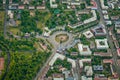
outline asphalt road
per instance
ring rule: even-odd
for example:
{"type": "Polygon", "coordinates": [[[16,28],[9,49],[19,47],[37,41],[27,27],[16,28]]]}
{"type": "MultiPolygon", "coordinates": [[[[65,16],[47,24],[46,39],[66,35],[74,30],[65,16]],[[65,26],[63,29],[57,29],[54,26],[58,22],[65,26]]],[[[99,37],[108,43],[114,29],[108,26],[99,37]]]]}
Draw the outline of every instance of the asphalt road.
{"type": "MultiPolygon", "coordinates": [[[[2,80],[4,80],[6,76],[9,71],[10,59],[10,51],[7,49],[6,48],[7,52],[6,50],[7,58],[7,65],[5,66],[7,66],[4,74],[2,78],[2,80]]],[[[8,5],[9,0],[6,0],[5,9],[5,14],[4,18],[5,16],[4,21],[4,37],[6,37],[6,31],[7,21],[7,17],[8,5]]]]}
{"type": "Polygon", "coordinates": [[[5,14],[4,18],[5,16],[4,21],[4,37],[6,37],[6,35],[7,29],[6,31],[7,23],[7,13],[9,4],[8,6],[8,4],[9,0],[6,0],[5,9],[5,14]]]}

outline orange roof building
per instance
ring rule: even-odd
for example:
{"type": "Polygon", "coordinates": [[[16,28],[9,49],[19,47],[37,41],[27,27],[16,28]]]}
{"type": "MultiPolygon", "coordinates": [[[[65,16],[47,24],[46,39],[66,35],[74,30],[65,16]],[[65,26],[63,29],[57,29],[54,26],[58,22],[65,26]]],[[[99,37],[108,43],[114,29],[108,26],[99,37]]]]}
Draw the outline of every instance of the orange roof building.
{"type": "Polygon", "coordinates": [[[4,58],[0,58],[0,71],[4,69],[4,58]]]}

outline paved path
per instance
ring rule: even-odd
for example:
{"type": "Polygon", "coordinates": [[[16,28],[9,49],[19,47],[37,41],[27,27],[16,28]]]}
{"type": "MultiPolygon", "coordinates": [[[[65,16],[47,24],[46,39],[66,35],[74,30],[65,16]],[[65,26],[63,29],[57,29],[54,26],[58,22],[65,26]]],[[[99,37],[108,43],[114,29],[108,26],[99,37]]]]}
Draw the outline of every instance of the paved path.
{"type": "Polygon", "coordinates": [[[4,21],[4,35],[6,38],[6,33],[7,29],[6,31],[7,23],[7,17],[8,5],[9,0],[6,0],[5,8],[5,12],[4,21]]]}

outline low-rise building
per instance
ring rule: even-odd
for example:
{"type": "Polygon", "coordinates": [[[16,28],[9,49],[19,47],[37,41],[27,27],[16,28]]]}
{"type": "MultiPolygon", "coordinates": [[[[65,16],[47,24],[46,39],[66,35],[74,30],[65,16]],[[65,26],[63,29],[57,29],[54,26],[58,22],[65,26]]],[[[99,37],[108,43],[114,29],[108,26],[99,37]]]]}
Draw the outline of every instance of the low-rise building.
{"type": "Polygon", "coordinates": [[[52,59],[49,63],[50,66],[53,66],[54,62],[58,59],[64,60],[65,58],[66,57],[58,53],[56,53],[53,57],[52,59]]]}
{"type": "Polygon", "coordinates": [[[95,0],[90,0],[91,2],[90,1],[91,5],[86,5],[86,8],[89,9],[96,10],[97,8],[97,2],[96,4],[95,0]]]}
{"type": "Polygon", "coordinates": [[[108,11],[106,10],[102,10],[103,15],[104,14],[108,14],[108,11]]]}
{"type": "Polygon", "coordinates": [[[23,6],[17,6],[19,7],[17,8],[22,10],[26,8],[22,5],[23,6]]]}
{"type": "Polygon", "coordinates": [[[111,18],[110,16],[111,20],[118,20],[120,17],[118,16],[111,16],[111,18]]]}
{"type": "Polygon", "coordinates": [[[109,16],[108,15],[104,15],[104,19],[107,20],[109,19],[109,16]]]}
{"type": "Polygon", "coordinates": [[[107,39],[97,39],[95,40],[97,49],[108,49],[109,48],[108,44],[107,39]]]}
{"type": "Polygon", "coordinates": [[[14,13],[10,10],[8,10],[8,15],[10,19],[13,19],[14,17],[14,13]]]}
{"type": "Polygon", "coordinates": [[[101,5],[102,9],[108,9],[109,7],[104,4],[104,0],[100,0],[101,5]]]}
{"type": "Polygon", "coordinates": [[[45,6],[37,6],[36,9],[45,9],[45,6]]]}
{"type": "Polygon", "coordinates": [[[35,9],[35,7],[33,6],[29,6],[30,11],[31,10],[35,9]]]}
{"type": "Polygon", "coordinates": [[[93,32],[95,36],[105,36],[106,34],[105,26],[103,24],[99,24],[99,25],[92,29],[92,33],[93,32]]]}
{"type": "Polygon", "coordinates": [[[117,32],[117,34],[120,34],[120,21],[116,21],[115,24],[115,29],[117,32]]]}
{"type": "Polygon", "coordinates": [[[83,59],[79,60],[79,64],[81,70],[82,69],[84,65],[82,64],[85,63],[91,63],[91,59],[83,59]]]}
{"type": "Polygon", "coordinates": [[[64,75],[62,74],[55,73],[57,74],[53,74],[53,80],[64,80],[64,75]]]}
{"type": "Polygon", "coordinates": [[[93,80],[92,77],[81,76],[81,80],[93,80]]]}
{"type": "Polygon", "coordinates": [[[53,80],[64,80],[64,78],[53,78],[53,80]]]}
{"type": "Polygon", "coordinates": [[[70,5],[80,5],[80,0],[62,0],[63,5],[64,3],[70,5]]]}
{"type": "Polygon", "coordinates": [[[117,55],[120,56],[120,48],[118,48],[117,51],[117,55]]]}
{"type": "Polygon", "coordinates": [[[4,63],[5,61],[3,57],[1,57],[0,60],[0,70],[1,72],[4,68],[4,63]]]}
{"type": "Polygon", "coordinates": [[[85,66],[84,71],[85,73],[86,71],[86,76],[92,76],[93,74],[92,66],[85,66]]]}
{"type": "Polygon", "coordinates": [[[106,20],[105,23],[107,25],[112,25],[112,21],[108,20],[106,20]]]}
{"type": "Polygon", "coordinates": [[[11,4],[8,8],[10,9],[8,10],[15,10],[19,7],[15,6],[11,6],[11,4]]]}
{"type": "Polygon", "coordinates": [[[68,58],[67,57],[67,61],[72,64],[72,68],[75,68],[76,67],[76,63],[75,60],[68,58]]]}
{"type": "Polygon", "coordinates": [[[115,24],[115,28],[119,28],[120,26],[120,21],[116,21],[115,24]]]}
{"type": "Polygon", "coordinates": [[[80,55],[88,56],[92,54],[91,50],[90,50],[89,46],[81,44],[78,44],[78,50],[79,48],[80,55]]]}
{"type": "Polygon", "coordinates": [[[91,31],[87,31],[82,34],[84,34],[86,38],[92,38],[94,36],[92,32],[91,31]]]}
{"type": "Polygon", "coordinates": [[[94,80],[108,80],[108,78],[104,76],[106,75],[103,74],[95,74],[94,80]]]}
{"type": "Polygon", "coordinates": [[[94,16],[88,19],[83,21],[84,24],[86,24],[97,20],[97,15],[95,10],[91,10],[91,12],[93,15],[94,16]]]}
{"type": "Polygon", "coordinates": [[[50,7],[53,8],[57,8],[59,6],[56,4],[56,0],[50,0],[50,7]]]}
{"type": "Polygon", "coordinates": [[[109,64],[107,63],[113,64],[113,59],[104,59],[103,62],[105,64],[109,64]]]}
{"type": "Polygon", "coordinates": [[[76,80],[72,77],[68,77],[70,78],[66,78],[66,80],[76,80]]]}
{"type": "Polygon", "coordinates": [[[105,52],[94,52],[94,56],[107,57],[112,57],[112,53],[108,52],[104,53],[105,52]]]}
{"type": "Polygon", "coordinates": [[[102,71],[103,70],[103,66],[101,65],[94,65],[93,68],[95,71],[102,71]]]}

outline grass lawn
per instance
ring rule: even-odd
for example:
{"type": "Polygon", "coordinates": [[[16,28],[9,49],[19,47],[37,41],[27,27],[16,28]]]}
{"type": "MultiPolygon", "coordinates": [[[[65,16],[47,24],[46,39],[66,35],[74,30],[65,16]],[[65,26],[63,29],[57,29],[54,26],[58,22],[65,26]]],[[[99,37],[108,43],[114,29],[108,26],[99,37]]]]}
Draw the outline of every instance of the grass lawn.
{"type": "Polygon", "coordinates": [[[37,24],[37,28],[42,29],[44,28],[44,24],[42,22],[38,22],[37,24]]]}
{"type": "Polygon", "coordinates": [[[20,31],[18,27],[14,28],[15,27],[10,27],[9,31],[13,33],[14,35],[18,35],[16,34],[20,32],[20,31]]]}
{"type": "Polygon", "coordinates": [[[58,34],[60,35],[56,35],[55,40],[58,42],[66,42],[69,38],[70,37],[66,34],[58,34]]]}
{"type": "Polygon", "coordinates": [[[44,17],[45,23],[49,18],[50,20],[51,14],[51,13],[49,13],[44,17]]]}
{"type": "Polygon", "coordinates": [[[4,11],[0,11],[0,33],[3,29],[4,22],[4,18],[5,12],[4,11]]]}

